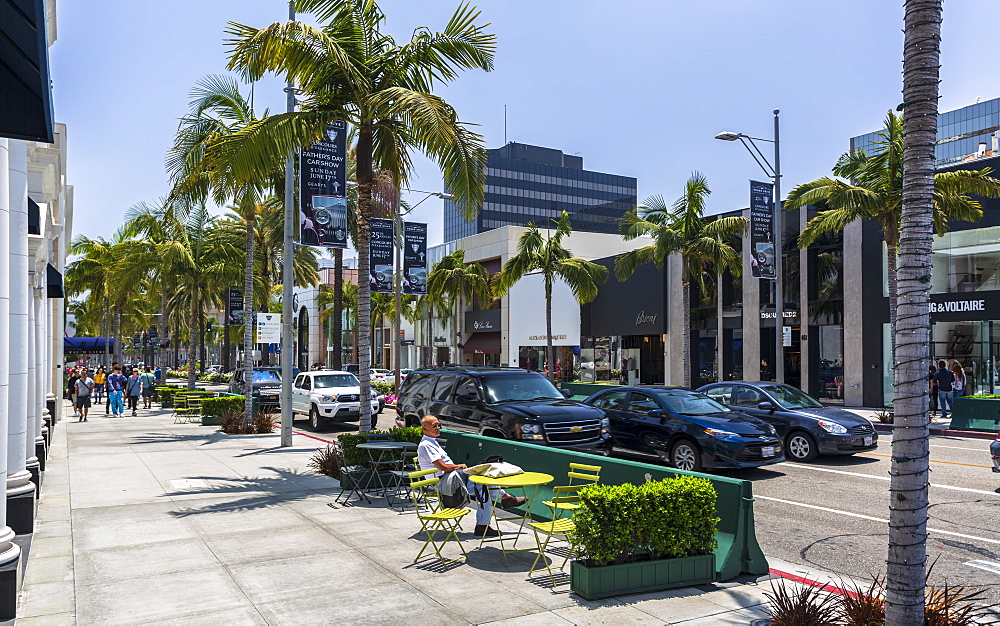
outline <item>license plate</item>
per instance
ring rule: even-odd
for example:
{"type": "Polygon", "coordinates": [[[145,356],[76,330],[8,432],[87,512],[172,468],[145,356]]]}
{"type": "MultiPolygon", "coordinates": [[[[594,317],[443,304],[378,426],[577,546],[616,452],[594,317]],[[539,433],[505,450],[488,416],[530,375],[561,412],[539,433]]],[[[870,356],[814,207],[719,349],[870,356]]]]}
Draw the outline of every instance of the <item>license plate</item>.
{"type": "Polygon", "coordinates": [[[773,457],[775,454],[775,450],[773,446],[762,447],[761,453],[762,457],[773,457]]]}
{"type": "Polygon", "coordinates": [[[867,446],[871,446],[873,441],[873,438],[869,436],[870,437],[864,437],[864,445],[867,446]]]}

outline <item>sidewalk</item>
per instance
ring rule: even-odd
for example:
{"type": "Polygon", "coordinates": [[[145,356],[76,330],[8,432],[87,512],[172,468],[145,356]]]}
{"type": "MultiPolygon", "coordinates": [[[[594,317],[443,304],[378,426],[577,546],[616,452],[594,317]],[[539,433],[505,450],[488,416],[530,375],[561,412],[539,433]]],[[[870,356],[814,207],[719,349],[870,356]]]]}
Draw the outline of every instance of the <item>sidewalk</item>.
{"type": "MultiPolygon", "coordinates": [[[[589,602],[569,593],[567,582],[552,587],[546,574],[526,579],[533,553],[512,555],[507,566],[495,548],[477,549],[470,532],[462,535],[469,557],[465,563],[442,569],[432,560],[410,563],[422,545],[412,513],[401,514],[386,508],[382,499],[347,507],[334,504],[335,480],[309,473],[305,463],[322,442],[296,434],[294,448],[279,448],[277,435],[233,437],[199,425],[173,424],[168,411],[155,409],[147,416],[108,419],[98,407],[87,423],[65,420],[56,427],[18,611],[18,624],[167,623],[300,624],[304,623],[565,624],[631,623],[656,624],[748,624],[762,617],[769,576],[691,588],[589,602]]],[[[824,580],[824,576],[772,560],[771,568],[806,578],[824,580]]]]}

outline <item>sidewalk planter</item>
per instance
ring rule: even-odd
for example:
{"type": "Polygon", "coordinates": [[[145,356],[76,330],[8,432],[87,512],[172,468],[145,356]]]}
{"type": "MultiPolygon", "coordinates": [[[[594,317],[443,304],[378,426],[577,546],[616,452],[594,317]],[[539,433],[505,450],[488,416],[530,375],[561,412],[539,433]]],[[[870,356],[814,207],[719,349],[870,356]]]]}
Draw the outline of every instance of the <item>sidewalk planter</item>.
{"type": "Polygon", "coordinates": [[[954,430],[969,430],[995,433],[1000,431],[1000,397],[960,397],[955,400],[950,428],[954,430]]]}
{"type": "Polygon", "coordinates": [[[715,554],[708,554],[679,558],[596,567],[590,567],[578,561],[572,561],[570,565],[571,591],[588,600],[596,600],[612,596],[649,592],[710,583],[715,581],[715,554]]]}

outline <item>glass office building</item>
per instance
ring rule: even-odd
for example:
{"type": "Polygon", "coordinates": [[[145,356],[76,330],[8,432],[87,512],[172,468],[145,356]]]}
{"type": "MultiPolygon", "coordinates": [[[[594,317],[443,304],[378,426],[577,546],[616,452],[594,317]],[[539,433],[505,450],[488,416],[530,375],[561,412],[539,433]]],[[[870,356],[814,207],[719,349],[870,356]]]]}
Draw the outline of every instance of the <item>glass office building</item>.
{"type": "Polygon", "coordinates": [[[613,233],[618,232],[621,218],[637,204],[637,182],[635,178],[585,170],[582,157],[565,154],[559,150],[511,142],[500,148],[488,150],[484,203],[479,215],[467,221],[450,200],[444,202],[444,241],[448,242],[508,225],[525,226],[531,223],[546,227],[565,210],[571,215],[573,228],[580,231],[613,233]]]}

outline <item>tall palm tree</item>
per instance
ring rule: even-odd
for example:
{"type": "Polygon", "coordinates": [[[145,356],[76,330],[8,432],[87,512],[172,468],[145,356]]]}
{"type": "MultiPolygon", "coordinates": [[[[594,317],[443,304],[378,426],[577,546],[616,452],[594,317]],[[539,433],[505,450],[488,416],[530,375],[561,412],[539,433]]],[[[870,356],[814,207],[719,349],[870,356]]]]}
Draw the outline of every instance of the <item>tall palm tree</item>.
{"type": "Polygon", "coordinates": [[[618,280],[625,281],[640,266],[651,262],[662,268],[670,254],[679,254],[682,263],[683,313],[682,359],[684,366],[683,385],[689,388],[692,384],[690,318],[690,288],[692,280],[697,281],[702,293],[706,292],[705,277],[717,277],[727,270],[734,277],[740,276],[742,268],[740,256],[727,242],[738,236],[746,229],[747,220],[740,216],[721,217],[714,220],[705,220],[706,200],[711,191],[704,176],[695,171],[685,184],[684,193],[669,207],[660,195],[649,197],[637,209],[626,214],[622,224],[622,235],[627,240],[633,240],[641,236],[652,236],[654,243],[628,252],[616,258],[615,267],[618,280]]]}
{"type": "Polygon", "coordinates": [[[459,249],[441,259],[428,275],[427,290],[432,302],[448,302],[453,306],[452,313],[457,321],[460,317],[463,303],[478,299],[485,302],[491,300],[491,289],[489,275],[484,267],[476,263],[465,264],[465,250],[459,249]]]}
{"type": "Polygon", "coordinates": [[[898,354],[894,354],[894,403],[895,423],[890,471],[890,496],[886,589],[886,624],[916,625],[925,623],[924,602],[929,471],[929,420],[926,384],[930,339],[929,298],[933,236],[938,208],[939,185],[935,171],[935,148],[937,136],[942,0],[904,0],[903,103],[903,149],[902,198],[900,214],[899,266],[894,278],[903,297],[898,300],[897,335],[898,354]]]}
{"type": "MultiPolygon", "coordinates": [[[[893,355],[895,351],[895,332],[898,310],[897,260],[902,219],[904,168],[904,127],[902,118],[889,111],[886,116],[883,130],[879,132],[875,153],[870,155],[861,150],[841,155],[833,170],[834,177],[825,177],[796,186],[787,196],[785,206],[790,209],[813,205],[825,208],[816,217],[810,220],[798,239],[799,248],[805,248],[813,244],[825,233],[838,232],[854,221],[870,219],[879,223],[887,250],[889,312],[893,355]]],[[[963,170],[934,174],[934,188],[932,228],[939,235],[946,233],[950,220],[977,221],[982,217],[981,204],[970,196],[1000,197],[1000,181],[990,176],[992,169],[985,168],[977,171],[963,170]]]]}
{"type": "Polygon", "coordinates": [[[556,369],[552,339],[552,287],[557,280],[561,280],[569,287],[577,301],[582,304],[592,301],[597,296],[598,286],[607,280],[608,271],[605,267],[580,258],[572,257],[572,252],[563,246],[563,239],[571,234],[572,228],[568,212],[562,211],[560,218],[552,221],[555,227],[551,232],[547,229],[545,234],[532,222],[519,239],[516,253],[508,259],[494,279],[494,295],[499,298],[507,294],[514,285],[526,275],[537,274],[543,276],[546,313],[546,360],[548,365],[547,376],[554,379],[556,369]]]}
{"type": "MultiPolygon", "coordinates": [[[[460,122],[454,108],[431,91],[437,84],[451,82],[462,69],[492,70],[495,37],[476,24],[480,12],[465,3],[458,8],[441,33],[418,27],[409,42],[400,45],[380,30],[386,18],[374,0],[298,0],[296,9],[311,13],[323,24],[319,28],[300,22],[277,23],[262,29],[231,23],[227,33],[231,35],[229,68],[240,71],[251,81],[271,72],[285,76],[302,94],[299,111],[270,116],[215,144],[209,153],[212,161],[232,171],[239,180],[251,180],[276,159],[320,139],[327,125],[339,119],[351,123],[357,130],[358,235],[357,246],[359,262],[359,373],[363,396],[370,387],[369,317],[370,293],[368,282],[369,220],[373,214],[372,184],[376,169],[391,172],[395,180],[405,184],[412,168],[409,151],[415,147],[441,165],[446,184],[460,210],[471,217],[482,205],[485,155],[482,137],[460,122]]],[[[370,406],[362,402],[360,430],[370,429],[370,406]]]]}

